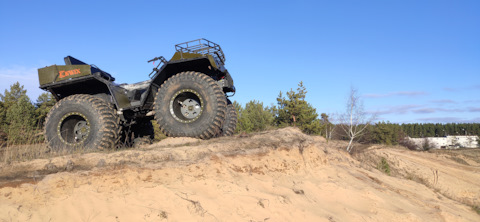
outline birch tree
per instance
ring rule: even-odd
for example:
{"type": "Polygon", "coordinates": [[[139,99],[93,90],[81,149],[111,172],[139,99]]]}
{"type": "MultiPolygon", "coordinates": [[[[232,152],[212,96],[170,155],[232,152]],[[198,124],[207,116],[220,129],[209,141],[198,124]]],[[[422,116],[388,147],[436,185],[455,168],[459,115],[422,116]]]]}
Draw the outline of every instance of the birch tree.
{"type": "Polygon", "coordinates": [[[347,101],[345,113],[338,115],[340,125],[349,140],[349,142],[346,148],[346,152],[351,152],[353,148],[353,142],[360,137],[365,133],[365,129],[374,121],[375,117],[374,115],[370,115],[364,111],[363,103],[357,89],[353,87],[351,87],[349,95],[347,101]]]}

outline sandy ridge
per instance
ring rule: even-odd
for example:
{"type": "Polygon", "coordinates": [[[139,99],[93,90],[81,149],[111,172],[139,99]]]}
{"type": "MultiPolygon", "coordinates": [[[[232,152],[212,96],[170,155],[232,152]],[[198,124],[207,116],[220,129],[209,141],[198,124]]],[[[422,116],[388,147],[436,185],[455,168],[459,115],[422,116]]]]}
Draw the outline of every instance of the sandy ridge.
{"type": "MultiPolygon", "coordinates": [[[[295,128],[286,128],[241,138],[222,138],[205,141],[193,140],[186,138],[174,138],[137,150],[127,150],[114,153],[96,153],[34,161],[17,165],[28,165],[32,172],[45,168],[45,164],[53,164],[59,169],[72,160],[76,167],[82,165],[83,169],[53,173],[34,183],[25,183],[17,187],[0,187],[0,221],[203,221],[479,221],[480,217],[469,207],[417,182],[388,175],[370,168],[337,148],[342,143],[331,142],[327,143],[323,138],[304,135],[295,128]],[[105,163],[99,166],[102,159],[105,163]]],[[[410,151],[378,149],[371,151],[380,156],[395,157],[400,167],[403,162],[412,167],[412,162],[429,165],[437,160],[420,156],[411,157],[410,151]]],[[[480,184],[477,179],[467,179],[464,190],[474,191],[480,184]]],[[[442,165],[440,176],[449,172],[450,167],[442,165]]],[[[460,170],[474,173],[475,168],[467,168],[460,170]]],[[[439,177],[438,184],[444,184],[443,177],[439,177]]],[[[458,188],[451,184],[450,190],[458,188]]],[[[452,172],[452,176],[461,174],[452,172]]]]}

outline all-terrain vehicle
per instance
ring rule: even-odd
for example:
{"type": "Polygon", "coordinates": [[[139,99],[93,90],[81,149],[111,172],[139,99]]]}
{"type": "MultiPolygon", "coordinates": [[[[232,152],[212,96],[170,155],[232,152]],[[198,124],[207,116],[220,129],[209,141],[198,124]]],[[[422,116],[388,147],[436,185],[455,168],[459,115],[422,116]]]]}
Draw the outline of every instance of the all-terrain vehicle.
{"type": "Polygon", "coordinates": [[[71,56],[64,57],[65,65],[52,65],[38,70],[40,88],[51,92],[57,101],[47,116],[45,123],[45,136],[48,146],[55,151],[66,149],[84,148],[89,149],[104,149],[152,141],[155,134],[151,120],[155,119],[163,133],[168,136],[177,137],[192,137],[207,139],[218,136],[225,136],[232,135],[236,127],[237,119],[236,111],[228,97],[235,94],[233,79],[225,67],[225,55],[219,45],[205,39],[199,39],[175,45],[176,52],[171,59],[167,60],[161,56],[148,61],[158,64],[149,75],[149,80],[133,84],[116,84],[113,76],[94,65],[89,65],[71,56]]]}

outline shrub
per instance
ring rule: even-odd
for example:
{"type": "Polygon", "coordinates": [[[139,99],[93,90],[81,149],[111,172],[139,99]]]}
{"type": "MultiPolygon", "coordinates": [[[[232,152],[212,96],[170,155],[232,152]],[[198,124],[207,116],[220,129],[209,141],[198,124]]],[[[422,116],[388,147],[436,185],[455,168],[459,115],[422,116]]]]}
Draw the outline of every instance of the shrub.
{"type": "Polygon", "coordinates": [[[388,175],[390,175],[391,170],[390,169],[389,163],[387,161],[383,156],[380,161],[377,165],[377,169],[387,174],[388,175]]]}
{"type": "Polygon", "coordinates": [[[247,133],[266,130],[271,127],[274,119],[274,115],[269,107],[264,107],[263,103],[255,100],[252,100],[245,105],[245,108],[241,108],[241,107],[238,103],[234,102],[238,113],[238,122],[236,132],[247,132],[247,133]]]}
{"type": "Polygon", "coordinates": [[[480,206],[472,206],[472,209],[478,214],[480,214],[480,206]]]}
{"type": "Polygon", "coordinates": [[[422,144],[422,149],[426,151],[430,150],[432,147],[428,139],[426,138],[424,138],[424,140],[422,144]]]}
{"type": "Polygon", "coordinates": [[[400,145],[405,147],[409,149],[410,150],[417,150],[417,145],[412,141],[407,138],[403,139],[399,142],[400,145]]]}

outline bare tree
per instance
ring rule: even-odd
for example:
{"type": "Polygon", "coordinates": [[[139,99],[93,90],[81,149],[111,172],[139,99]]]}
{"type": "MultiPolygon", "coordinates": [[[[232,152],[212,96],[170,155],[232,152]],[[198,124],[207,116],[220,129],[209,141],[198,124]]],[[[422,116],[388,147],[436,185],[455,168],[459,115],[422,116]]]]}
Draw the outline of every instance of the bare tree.
{"type": "Polygon", "coordinates": [[[364,111],[363,102],[358,94],[358,90],[352,86],[347,100],[346,109],[345,113],[338,115],[338,120],[341,127],[345,133],[349,140],[348,146],[346,148],[347,152],[351,152],[353,148],[353,144],[354,140],[358,138],[364,134],[365,130],[375,119],[375,115],[370,115],[364,111]]]}

